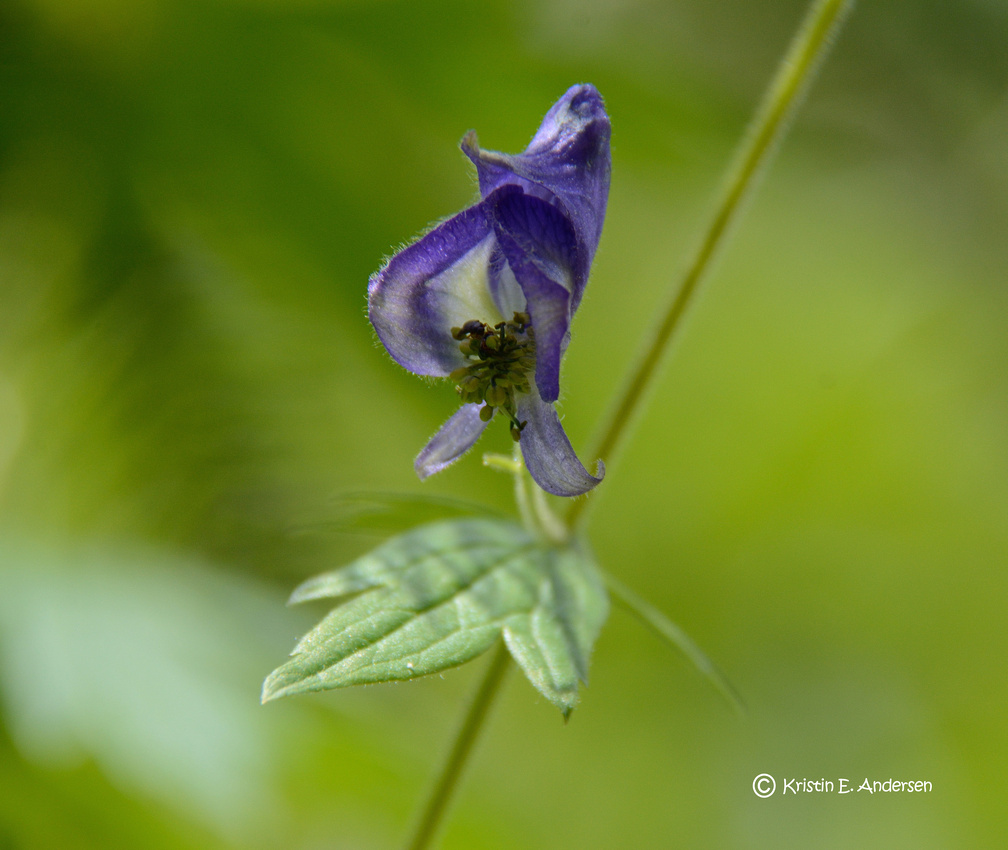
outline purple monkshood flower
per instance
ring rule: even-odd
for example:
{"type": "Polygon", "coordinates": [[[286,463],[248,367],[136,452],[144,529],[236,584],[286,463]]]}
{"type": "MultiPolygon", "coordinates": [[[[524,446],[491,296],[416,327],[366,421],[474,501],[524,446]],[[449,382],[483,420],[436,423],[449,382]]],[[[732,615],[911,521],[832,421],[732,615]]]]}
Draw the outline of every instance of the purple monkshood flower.
{"type": "Polygon", "coordinates": [[[561,496],[577,496],[593,488],[605,473],[601,460],[593,477],[578,460],[553,406],[559,395],[559,366],[570,339],[570,323],[583,295],[602,229],[610,182],[610,123],[599,92],[589,84],[571,87],[549,111],[525,151],[514,156],[480,149],[474,131],[468,132],[460,146],[477,168],[481,200],[438,226],[391,258],[368,282],[368,313],[377,335],[394,360],[414,374],[453,378],[464,405],[438,431],[416,459],[415,468],[421,479],[443,469],[472,447],[495,414],[507,418],[531,476],[546,491],[561,496]]]}

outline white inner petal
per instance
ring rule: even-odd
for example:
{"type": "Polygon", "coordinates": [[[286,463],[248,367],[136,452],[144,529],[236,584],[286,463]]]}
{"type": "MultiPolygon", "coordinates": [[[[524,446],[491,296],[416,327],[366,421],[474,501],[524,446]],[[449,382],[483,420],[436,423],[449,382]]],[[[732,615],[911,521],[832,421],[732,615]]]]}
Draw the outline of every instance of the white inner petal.
{"type": "Polygon", "coordinates": [[[496,241],[495,234],[491,234],[471,249],[456,262],[439,274],[427,280],[427,288],[434,302],[434,309],[445,325],[446,330],[454,326],[458,327],[467,321],[474,319],[495,325],[502,318],[490,295],[488,275],[489,260],[496,241]]]}
{"type": "Polygon", "coordinates": [[[523,312],[526,308],[526,298],[511,269],[509,263],[505,262],[499,276],[496,297],[500,306],[500,310],[504,317],[510,317],[516,312],[523,312]]]}

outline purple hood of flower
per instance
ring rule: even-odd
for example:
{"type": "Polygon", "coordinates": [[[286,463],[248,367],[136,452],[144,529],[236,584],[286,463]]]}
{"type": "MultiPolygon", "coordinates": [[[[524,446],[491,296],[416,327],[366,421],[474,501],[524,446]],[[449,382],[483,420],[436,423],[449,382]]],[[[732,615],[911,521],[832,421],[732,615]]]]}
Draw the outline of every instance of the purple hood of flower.
{"type": "MultiPolygon", "coordinates": [[[[464,137],[461,148],[477,167],[482,200],[436,227],[396,255],[368,282],[369,317],[387,351],[405,368],[419,375],[444,376],[468,364],[450,330],[474,319],[493,324],[518,312],[527,313],[535,333],[535,366],[530,391],[516,396],[518,419],[526,423],[520,441],[527,468],[540,486],[556,495],[575,496],[595,486],[605,472],[600,461],[597,477],[589,474],[575,454],[551,404],[558,398],[560,363],[570,339],[570,323],[583,295],[602,229],[610,181],[610,123],[599,92],[589,84],[571,87],[549,111],[525,152],[513,156],[480,149],[474,131],[464,137]]],[[[448,420],[417,458],[416,469],[421,478],[447,467],[475,443],[486,424],[479,415],[481,405],[467,404],[448,420]]]]}

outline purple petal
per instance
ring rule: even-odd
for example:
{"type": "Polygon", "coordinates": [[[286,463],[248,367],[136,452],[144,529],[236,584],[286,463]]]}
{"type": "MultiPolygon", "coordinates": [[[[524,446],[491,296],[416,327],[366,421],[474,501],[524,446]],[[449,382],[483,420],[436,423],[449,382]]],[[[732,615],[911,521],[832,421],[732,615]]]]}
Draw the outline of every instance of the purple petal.
{"type": "Polygon", "coordinates": [[[536,382],[542,398],[550,403],[559,397],[559,374],[560,362],[568,342],[571,317],[572,262],[571,257],[577,250],[573,231],[569,222],[556,207],[541,199],[527,194],[517,185],[505,185],[494,191],[487,199],[500,247],[511,271],[523,293],[536,335],[536,382]]]}
{"type": "Polygon", "coordinates": [[[527,192],[519,185],[505,184],[494,191],[486,200],[492,223],[498,234],[503,233],[510,235],[540,268],[551,277],[569,287],[570,268],[575,264],[578,249],[577,238],[570,221],[555,204],[527,192]]]}
{"type": "Polygon", "coordinates": [[[419,454],[414,464],[416,472],[421,480],[442,470],[457,460],[476,443],[488,423],[482,420],[479,414],[482,404],[465,404],[447,420],[419,454]]]}
{"type": "Polygon", "coordinates": [[[368,314],[381,342],[398,363],[415,374],[444,376],[466,363],[451,335],[451,329],[473,319],[493,322],[498,314],[489,290],[488,267],[497,246],[486,203],[481,203],[454,216],[393,257],[384,268],[370,278],[368,290],[368,314]]]}
{"type": "Polygon", "coordinates": [[[525,152],[516,156],[480,150],[475,133],[469,133],[462,142],[463,150],[477,166],[481,193],[484,199],[503,184],[519,185],[525,192],[553,204],[569,221],[574,231],[577,250],[572,256],[571,313],[579,305],[601,234],[607,202],[611,169],[610,139],[611,126],[599,92],[591,84],[571,87],[549,111],[525,152]]]}
{"type": "Polygon", "coordinates": [[[540,398],[533,385],[532,392],[517,398],[517,412],[519,420],[528,422],[522,432],[520,443],[526,467],[534,480],[544,490],[558,496],[571,497],[580,495],[595,487],[604,478],[605,470],[603,462],[599,459],[597,467],[597,477],[590,474],[581,463],[573,449],[553,406],[540,398]]]}

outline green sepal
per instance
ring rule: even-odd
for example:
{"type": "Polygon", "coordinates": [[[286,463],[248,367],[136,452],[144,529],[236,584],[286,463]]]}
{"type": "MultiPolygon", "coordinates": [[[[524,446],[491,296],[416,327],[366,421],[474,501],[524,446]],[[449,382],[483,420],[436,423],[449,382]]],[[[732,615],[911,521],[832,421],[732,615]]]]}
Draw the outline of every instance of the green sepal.
{"type": "Polygon", "coordinates": [[[567,716],[577,702],[579,681],[586,681],[591,650],[608,613],[608,598],[603,579],[585,545],[576,541],[558,546],[540,541],[516,523],[500,520],[464,518],[424,525],[389,540],[349,565],[309,580],[294,591],[291,603],[331,597],[342,602],[296,645],[291,658],[265,679],[262,701],[293,694],[362,684],[409,679],[445,670],[475,658],[502,636],[511,654],[535,688],[567,716]]]}

